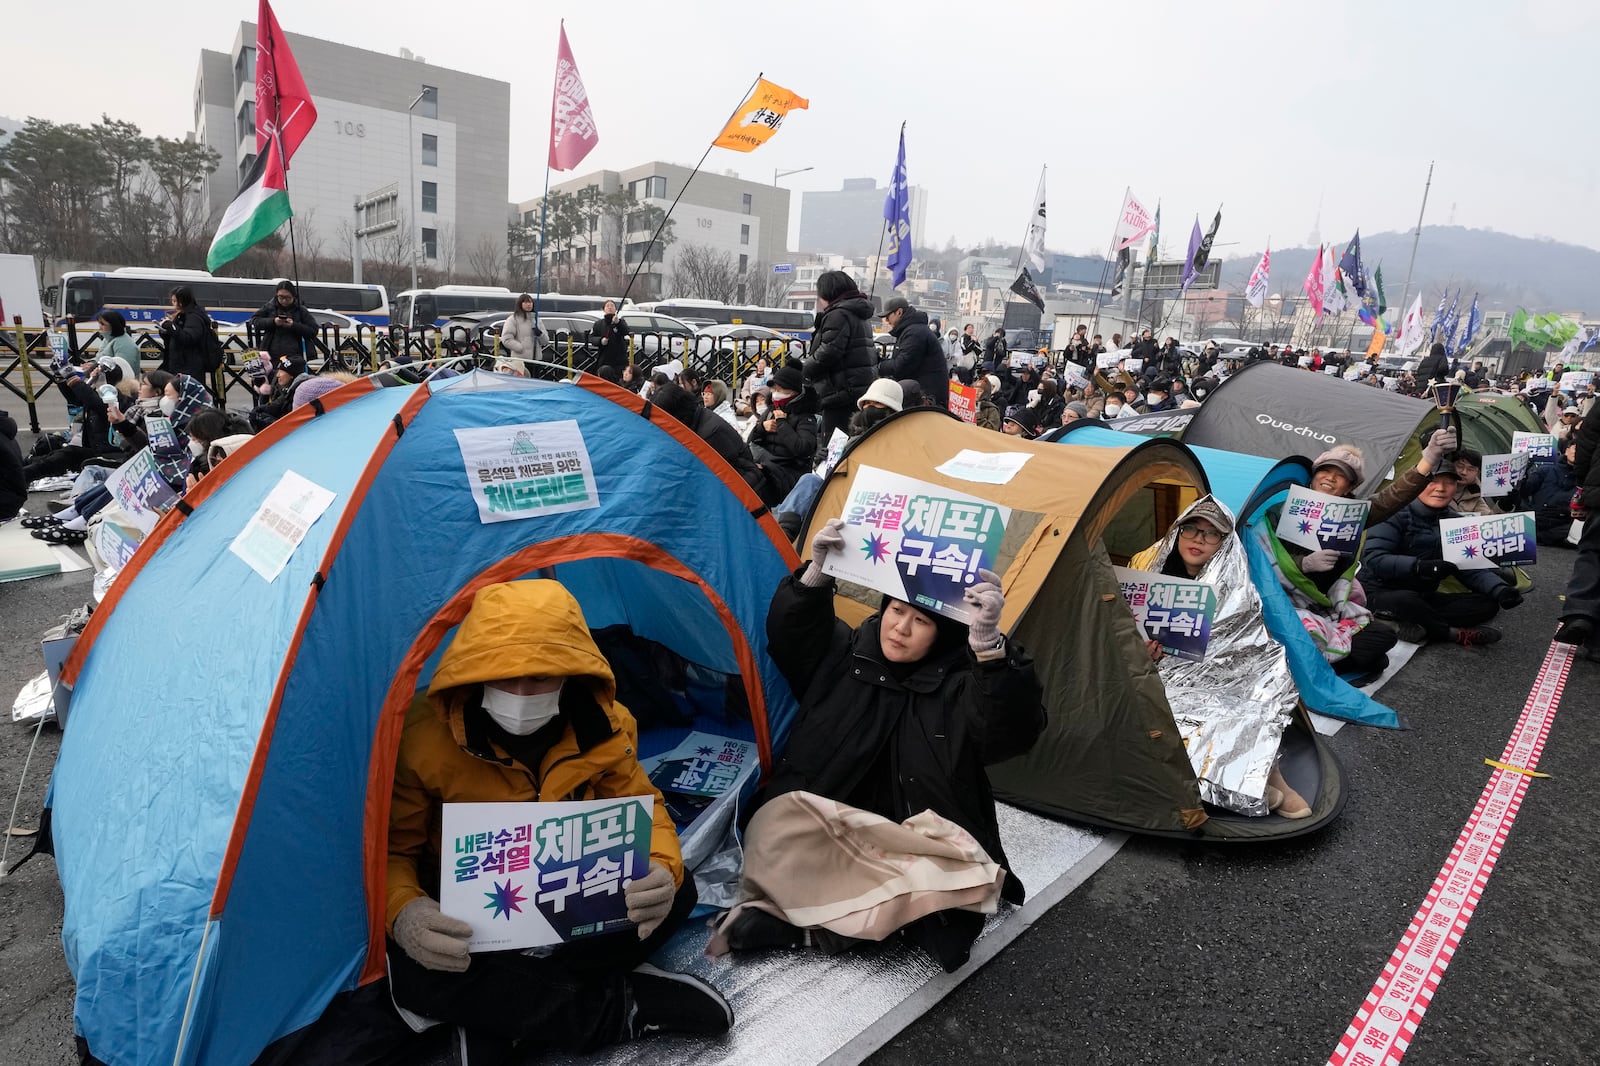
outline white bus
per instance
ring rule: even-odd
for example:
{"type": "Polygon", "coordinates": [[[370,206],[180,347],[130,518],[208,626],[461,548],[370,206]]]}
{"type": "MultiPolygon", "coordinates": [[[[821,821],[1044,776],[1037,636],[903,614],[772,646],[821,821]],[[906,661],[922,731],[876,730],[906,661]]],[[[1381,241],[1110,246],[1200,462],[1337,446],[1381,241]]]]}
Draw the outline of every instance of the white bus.
{"type": "MultiPolygon", "coordinates": [[[[63,325],[68,316],[91,327],[102,310],[117,310],[130,324],[159,322],[170,312],[169,294],[177,286],[189,286],[200,306],[220,325],[242,325],[272,300],[279,280],[221,277],[197,270],[124,267],[113,271],[74,271],[62,275],[55,311],[56,326],[63,325]]],[[[382,327],[388,324],[388,298],[384,286],[376,285],[306,281],[297,286],[304,307],[337,311],[367,325],[382,327]]]]}
{"type": "MultiPolygon", "coordinates": [[[[446,285],[432,288],[405,290],[395,297],[391,320],[393,324],[412,331],[429,325],[442,326],[449,318],[480,311],[514,311],[519,292],[501,287],[446,285]]],[[[573,296],[556,293],[543,293],[536,298],[539,313],[563,314],[579,311],[601,311],[610,296],[573,296]]]]}
{"type": "Polygon", "coordinates": [[[810,340],[815,316],[813,312],[782,308],[763,307],[750,305],[732,305],[712,300],[686,299],[669,299],[639,305],[638,309],[689,321],[709,322],[717,325],[730,324],[755,325],[769,328],[796,339],[810,340]]]}

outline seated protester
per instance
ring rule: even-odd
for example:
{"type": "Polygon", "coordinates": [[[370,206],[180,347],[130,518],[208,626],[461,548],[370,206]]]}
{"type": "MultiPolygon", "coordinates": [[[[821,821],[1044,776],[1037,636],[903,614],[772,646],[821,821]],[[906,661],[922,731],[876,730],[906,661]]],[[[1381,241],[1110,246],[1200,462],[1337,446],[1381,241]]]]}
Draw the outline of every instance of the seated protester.
{"type": "MultiPolygon", "coordinates": [[[[825,458],[815,471],[802,476],[785,498],[772,509],[779,526],[791,540],[799,535],[805,514],[809,513],[831,472],[825,458]]],[[[899,383],[888,379],[876,379],[857,403],[858,411],[852,418],[846,430],[848,441],[852,441],[892,414],[902,410],[903,395],[899,383]]]]}
{"type": "Polygon", "coordinates": [[[1037,398],[1030,406],[1036,415],[1040,433],[1058,428],[1062,425],[1066,403],[1059,394],[1057,383],[1051,377],[1045,377],[1039,384],[1037,398]]]}
{"type": "Polygon", "coordinates": [[[1249,563],[1231,511],[1209,494],[1185,509],[1163,539],[1133,558],[1129,567],[1207,583],[1216,591],[1217,607],[1204,660],[1197,662],[1163,655],[1159,641],[1149,642],[1149,650],[1158,665],[1167,696],[1206,802],[1247,816],[1264,816],[1271,812],[1293,820],[1311,815],[1310,805],[1285,781],[1276,763],[1282,735],[1292,718],[1299,696],[1282,646],[1266,629],[1261,602],[1251,581],[1249,563]]]}
{"type": "Polygon", "coordinates": [[[732,426],[736,425],[731,393],[727,385],[720,380],[710,379],[704,383],[701,394],[703,404],[706,408],[732,426]]]}
{"type": "Polygon", "coordinates": [[[913,409],[932,406],[932,402],[919,381],[915,379],[908,378],[899,380],[896,383],[900,390],[903,409],[913,409]]]}
{"type": "Polygon", "coordinates": [[[190,420],[186,428],[190,458],[189,470],[185,483],[186,488],[193,488],[202,476],[209,472],[214,444],[232,433],[228,418],[222,411],[212,408],[198,413],[190,420]]]}
{"type": "Polygon", "coordinates": [[[23,471],[22,453],[16,439],[18,431],[14,418],[6,411],[0,409],[0,523],[15,519],[28,498],[28,481],[23,471]]]}
{"type": "Polygon", "coordinates": [[[1531,462],[1517,487],[1513,509],[1533,512],[1536,525],[1536,541],[1541,546],[1567,546],[1569,533],[1573,520],[1570,505],[1577,483],[1573,468],[1576,458],[1577,444],[1575,440],[1564,448],[1555,462],[1531,462]]]}
{"type": "Polygon", "coordinates": [[[616,677],[593,641],[576,599],[554,580],[525,580],[485,586],[478,593],[428,686],[410,705],[401,736],[389,818],[387,887],[388,973],[393,1002],[418,1032],[436,1019],[462,1027],[467,1041],[508,1056],[513,1049],[585,1052],[657,1032],[724,1033],[731,1026],[733,1013],[715,989],[694,977],[660,971],[645,962],[685,920],[696,902],[693,878],[685,875],[678,838],[663,798],[638,762],[636,721],[615,699],[616,677]],[[638,928],[584,938],[537,955],[511,951],[469,954],[470,925],[440,913],[441,811],[446,802],[550,801],[654,795],[650,866],[625,888],[628,917],[638,928]]]}
{"type": "Polygon", "coordinates": [[[252,429],[259,432],[284,415],[292,408],[295,389],[310,377],[305,360],[300,357],[290,355],[274,358],[273,363],[273,380],[258,387],[258,392],[262,392],[267,398],[253,409],[249,416],[252,429]]]}
{"type": "Polygon", "coordinates": [[[1171,380],[1163,379],[1151,382],[1144,397],[1148,413],[1158,413],[1175,409],[1177,404],[1172,397],[1173,384],[1171,380]]]}
{"type": "Polygon", "coordinates": [[[707,951],[816,947],[831,953],[898,934],[952,972],[967,961],[972,944],[999,898],[1021,904],[1025,893],[1004,854],[985,766],[1022,754],[1030,748],[1046,724],[1041,685],[1028,654],[999,632],[1004,600],[995,575],[985,570],[963,598],[975,615],[970,627],[885,596],[880,611],[853,630],[834,616],[834,580],[821,572],[828,556],[846,550],[841,520],[831,519],[812,540],[813,559],[800,571],[783,579],[773,597],[767,622],[771,655],[800,699],[800,711],[782,759],[756,798],[756,811],[746,830],[740,901],[721,923],[707,951]]]}
{"type": "Polygon", "coordinates": [[[978,391],[976,414],[976,424],[981,428],[1000,431],[1002,423],[1001,412],[994,399],[1000,388],[1000,379],[992,374],[985,374],[977,377],[974,382],[978,391]]]}
{"type": "Polygon", "coordinates": [[[745,376],[739,390],[739,395],[746,400],[753,400],[757,389],[768,386],[771,370],[771,361],[767,355],[763,354],[758,356],[753,371],[745,376]]]}
{"type": "Polygon", "coordinates": [[[804,387],[800,370],[792,364],[773,372],[772,409],[768,417],[753,428],[749,439],[750,451],[768,478],[769,490],[781,500],[804,474],[813,470],[819,443],[819,428],[816,393],[804,387]]]}
{"type": "Polygon", "coordinates": [[[1074,422],[1089,419],[1088,406],[1082,401],[1075,400],[1066,404],[1063,411],[1062,425],[1069,425],[1074,422]]]}
{"type": "Polygon", "coordinates": [[[1007,435],[1016,436],[1029,440],[1035,439],[1039,435],[1038,418],[1037,412],[1029,407],[1023,407],[1006,417],[1002,423],[1002,432],[1007,435]]]}
{"type": "Polygon", "coordinates": [[[732,416],[729,421],[742,440],[747,442],[749,432],[755,421],[754,409],[752,400],[742,397],[735,397],[732,403],[732,416]]]}
{"type": "Polygon", "coordinates": [[[1102,418],[1106,421],[1113,421],[1125,417],[1131,417],[1138,412],[1131,407],[1125,407],[1125,399],[1120,391],[1111,391],[1104,396],[1102,404],[1102,418]]]}
{"type": "Polygon", "coordinates": [[[1494,643],[1502,637],[1498,630],[1485,624],[1502,610],[1522,603],[1522,595],[1498,568],[1461,570],[1443,559],[1439,530],[1440,520],[1461,516],[1450,507],[1460,481],[1453,465],[1447,462],[1434,472],[1419,497],[1402,510],[1368,532],[1363,555],[1363,580],[1367,582],[1367,596],[1374,610],[1387,613],[1402,624],[1402,636],[1409,631],[1432,641],[1453,641],[1468,647],[1494,643]]]}
{"type": "Polygon", "coordinates": [[[1483,457],[1481,452],[1471,449],[1461,448],[1456,450],[1454,462],[1459,479],[1457,494],[1452,504],[1455,510],[1462,514],[1493,515],[1502,513],[1494,498],[1483,497],[1481,481],[1483,457]]]}
{"type": "Polygon", "coordinates": [[[775,502],[766,478],[752,456],[749,448],[731,425],[705,406],[701,399],[675,384],[667,384],[658,387],[652,394],[653,403],[704,441],[770,506],[775,502]]]}
{"type": "Polygon", "coordinates": [[[1575,403],[1563,409],[1557,424],[1551,431],[1557,438],[1557,449],[1558,453],[1562,451],[1576,439],[1576,434],[1581,426],[1581,418],[1579,409],[1575,403]]]}
{"type": "Polygon", "coordinates": [[[299,382],[294,389],[290,410],[297,409],[351,382],[358,380],[356,376],[345,372],[335,371],[312,376],[299,382]]]}
{"type": "Polygon", "coordinates": [[[89,370],[84,367],[71,367],[55,384],[69,407],[80,410],[79,423],[73,430],[68,443],[24,464],[24,475],[28,482],[78,472],[87,460],[115,453],[117,449],[111,438],[111,423],[108,409],[118,409],[117,403],[108,403],[88,380],[89,370]]]}

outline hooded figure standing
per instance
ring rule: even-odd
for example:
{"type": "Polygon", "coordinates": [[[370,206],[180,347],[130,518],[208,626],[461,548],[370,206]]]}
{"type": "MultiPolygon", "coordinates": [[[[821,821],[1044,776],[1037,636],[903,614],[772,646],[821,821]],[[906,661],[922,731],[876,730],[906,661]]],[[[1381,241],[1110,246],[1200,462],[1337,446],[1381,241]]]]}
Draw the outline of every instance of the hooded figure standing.
{"type": "Polygon", "coordinates": [[[1030,656],[998,630],[1004,602],[997,576],[986,570],[964,596],[973,617],[970,627],[886,596],[878,613],[853,630],[833,614],[834,580],[821,571],[828,554],[845,550],[842,521],[833,518],[812,538],[812,561],[779,584],[766,622],[772,656],[802,702],[783,758],[757,799],[757,810],[747,829],[739,905],[731,911],[712,941],[711,951],[814,947],[832,953],[899,934],[952,971],[965,963],[987,913],[993,913],[1000,898],[1019,904],[1025,895],[1004,854],[985,766],[1022,754],[1032,746],[1045,724],[1042,689],[1030,656]]]}
{"type": "Polygon", "coordinates": [[[830,439],[835,429],[844,430],[856,409],[856,404],[874,380],[876,358],[870,324],[873,313],[872,304],[848,274],[842,271],[826,271],[817,280],[817,314],[813,328],[814,341],[801,367],[802,381],[816,393],[822,440],[830,439]]]}
{"type": "Polygon", "coordinates": [[[427,693],[412,702],[401,737],[389,817],[387,899],[389,977],[393,999],[407,1023],[419,1031],[440,1020],[461,1026],[466,1040],[491,1045],[504,1055],[514,1048],[587,1051],[660,1031],[723,1034],[733,1022],[730,1008],[713,987],[693,977],[661,971],[644,962],[686,918],[697,900],[692,879],[685,876],[678,837],[663,799],[639,764],[636,721],[615,699],[616,681],[570,592],[553,580],[527,580],[482,587],[439,664],[427,693]],[[440,913],[441,815],[443,803],[574,800],[655,796],[650,868],[624,887],[628,917],[638,928],[585,938],[541,955],[510,951],[469,954],[470,925],[440,913]]]}

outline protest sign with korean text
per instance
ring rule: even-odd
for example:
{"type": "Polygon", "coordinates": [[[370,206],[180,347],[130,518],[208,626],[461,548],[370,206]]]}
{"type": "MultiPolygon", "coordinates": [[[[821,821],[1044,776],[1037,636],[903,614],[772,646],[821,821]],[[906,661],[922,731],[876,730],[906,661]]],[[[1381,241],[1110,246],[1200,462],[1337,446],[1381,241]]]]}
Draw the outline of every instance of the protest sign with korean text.
{"type": "Polygon", "coordinates": [[[859,467],[843,512],[845,551],[827,553],[822,570],[831,576],[868,586],[921,608],[969,623],[972,612],[962,599],[967,588],[980,581],[979,569],[994,570],[1011,509],[964,493],[869,466],[859,467]]]}
{"type": "Polygon", "coordinates": [[[1067,361],[1062,368],[1062,375],[1065,382],[1068,386],[1083,389],[1089,385],[1090,381],[1087,368],[1067,361]]]}
{"type": "Polygon", "coordinates": [[[454,430],[468,481],[482,523],[516,520],[599,507],[599,501],[589,454],[576,419],[454,430]]]}
{"type": "Polygon", "coordinates": [[[472,951],[514,950],[559,944],[576,938],[630,928],[623,891],[628,884],[648,873],[654,796],[552,803],[532,802],[444,803],[443,808],[440,884],[440,912],[468,923],[473,931],[469,946],[472,951]]]}
{"type": "Polygon", "coordinates": [[[1328,549],[1354,556],[1359,550],[1370,506],[1368,501],[1337,497],[1296,486],[1290,489],[1275,530],[1280,541],[1316,551],[1328,549]]]}
{"type": "Polygon", "coordinates": [[[1558,384],[1558,391],[1570,391],[1574,392],[1586,389],[1593,380],[1593,372],[1587,371],[1569,371],[1562,374],[1558,384]]]}
{"type": "Polygon", "coordinates": [[[963,421],[974,425],[976,421],[978,400],[976,388],[951,381],[948,387],[949,392],[948,409],[963,421]]]}
{"type": "Polygon", "coordinates": [[[692,732],[670,751],[640,761],[653,784],[662,792],[675,823],[683,827],[694,821],[698,814],[718,798],[739,791],[756,770],[759,760],[755,743],[702,732],[692,732]]]}
{"type": "Polygon", "coordinates": [[[163,416],[148,416],[145,421],[145,428],[150,447],[156,452],[162,454],[169,454],[183,451],[185,446],[179,439],[170,419],[163,416]]]}
{"type": "Polygon", "coordinates": [[[1504,497],[1511,494],[1522,479],[1530,459],[1528,453],[1504,453],[1484,456],[1480,473],[1481,493],[1486,498],[1504,497]]]}
{"type": "Polygon", "coordinates": [[[268,582],[273,582],[286,566],[315,523],[334,501],[337,495],[290,470],[285,472],[228,548],[268,582]]]}
{"type": "Polygon", "coordinates": [[[1499,566],[1532,564],[1536,562],[1536,530],[1533,512],[1516,512],[1503,515],[1473,515],[1439,521],[1439,530],[1443,559],[1462,569],[1491,569],[1499,566]]]}
{"type": "Polygon", "coordinates": [[[1524,453],[1536,460],[1553,460],[1556,456],[1557,439],[1553,434],[1544,434],[1515,431],[1512,436],[1512,453],[1524,453]]]}
{"type": "Polygon", "coordinates": [[[105,483],[105,487],[132,522],[146,537],[150,534],[159,520],[178,500],[177,494],[159,473],[152,450],[148,446],[138,452],[109,475],[105,483]]]}
{"type": "Polygon", "coordinates": [[[1203,661],[1216,609],[1216,593],[1213,587],[1203,582],[1167,576],[1158,573],[1115,566],[1114,571],[1124,598],[1147,640],[1157,640],[1166,654],[1191,661],[1203,661]]]}

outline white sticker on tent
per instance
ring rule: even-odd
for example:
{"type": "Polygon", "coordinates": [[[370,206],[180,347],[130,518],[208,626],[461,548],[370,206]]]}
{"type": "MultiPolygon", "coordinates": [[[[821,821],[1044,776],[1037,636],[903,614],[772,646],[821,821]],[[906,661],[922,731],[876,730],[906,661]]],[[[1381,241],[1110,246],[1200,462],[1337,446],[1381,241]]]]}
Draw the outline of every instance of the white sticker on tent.
{"type": "Polygon", "coordinates": [[[482,523],[508,521],[595,508],[600,506],[590,457],[576,420],[559,421],[455,430],[468,482],[482,523]]]}
{"type": "Polygon", "coordinates": [[[286,471],[230,546],[230,550],[269,583],[276,579],[315,523],[338,495],[313,483],[292,471],[286,471]]]}
{"type": "Polygon", "coordinates": [[[964,448],[952,458],[934,469],[939,473],[963,480],[989,484],[1005,484],[1010,482],[1033,454],[1013,452],[990,453],[964,448]]]}

